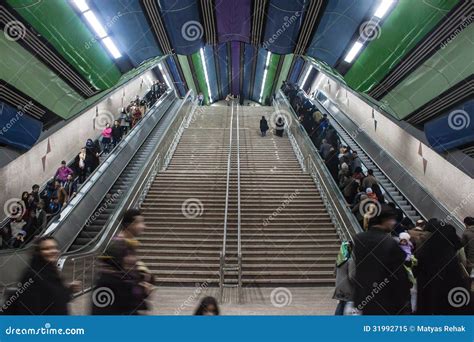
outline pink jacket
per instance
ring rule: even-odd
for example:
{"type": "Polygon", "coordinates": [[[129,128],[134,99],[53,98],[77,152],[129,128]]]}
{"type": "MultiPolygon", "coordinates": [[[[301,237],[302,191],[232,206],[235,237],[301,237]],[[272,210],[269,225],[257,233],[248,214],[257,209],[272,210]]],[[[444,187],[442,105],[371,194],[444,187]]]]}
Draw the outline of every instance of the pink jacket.
{"type": "Polygon", "coordinates": [[[105,138],[111,138],[112,130],[112,128],[108,127],[106,127],[102,132],[102,136],[105,138]]]}

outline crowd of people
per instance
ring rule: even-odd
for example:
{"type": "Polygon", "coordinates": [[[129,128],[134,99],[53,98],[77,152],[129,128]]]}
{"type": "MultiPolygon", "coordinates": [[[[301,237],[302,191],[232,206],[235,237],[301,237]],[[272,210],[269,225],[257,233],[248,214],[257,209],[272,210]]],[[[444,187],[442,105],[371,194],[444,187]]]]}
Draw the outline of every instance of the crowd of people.
{"type": "Polygon", "coordinates": [[[52,179],[47,182],[42,191],[37,183],[33,185],[31,191],[24,191],[19,202],[9,208],[9,215],[8,222],[0,228],[0,249],[19,248],[42,232],[50,220],[59,215],[61,211],[75,196],[79,188],[100,164],[100,156],[109,153],[138,122],[143,116],[147,109],[153,105],[166,91],[167,87],[163,82],[155,81],[143,100],[137,95],[126,108],[121,108],[118,119],[112,124],[107,122],[98,140],[88,139],[75,158],[70,164],[63,160],[52,179]]]}
{"type": "MultiPolygon", "coordinates": [[[[94,288],[91,292],[90,311],[91,315],[137,315],[144,314],[150,311],[149,297],[155,289],[154,282],[154,277],[143,262],[137,256],[138,237],[146,228],[144,217],[139,209],[129,209],[122,216],[122,228],[118,235],[113,238],[103,255],[99,257],[99,269],[96,279],[94,288]],[[105,306],[100,298],[103,288],[107,291],[112,299],[105,306]]],[[[42,237],[36,242],[30,264],[22,276],[19,287],[23,284],[29,284],[28,288],[20,293],[16,292],[7,299],[8,306],[2,308],[3,313],[9,315],[69,315],[69,302],[73,299],[73,294],[81,289],[81,283],[76,281],[67,284],[61,275],[57,263],[59,256],[58,244],[53,237],[42,237]]],[[[195,315],[219,315],[219,308],[215,298],[207,296],[202,299],[195,311],[195,315]]]]}
{"type": "Polygon", "coordinates": [[[340,300],[335,314],[362,314],[366,315],[409,314],[432,315],[473,313],[473,306],[471,292],[472,269],[474,264],[474,220],[471,216],[465,219],[465,230],[461,239],[457,234],[454,227],[446,222],[434,219],[428,221],[420,220],[414,223],[394,203],[387,201],[385,193],[371,169],[365,170],[357,152],[342,144],[335,129],[331,126],[327,116],[321,113],[302,89],[297,85],[284,82],[283,91],[297,114],[302,125],[320,154],[331,175],[345,198],[348,206],[357,218],[364,231],[356,235],[353,241],[342,242],[336,265],[336,286],[334,298],[340,300]],[[456,304],[454,296],[458,296],[461,292],[466,294],[466,303],[456,304]]]}

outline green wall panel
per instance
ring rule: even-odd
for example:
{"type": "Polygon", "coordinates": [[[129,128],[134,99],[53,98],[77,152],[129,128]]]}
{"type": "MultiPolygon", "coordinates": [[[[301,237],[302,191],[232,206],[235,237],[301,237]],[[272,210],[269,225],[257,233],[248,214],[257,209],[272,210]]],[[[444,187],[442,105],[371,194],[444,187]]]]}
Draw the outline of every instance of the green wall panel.
{"type": "Polygon", "coordinates": [[[273,85],[276,75],[276,69],[277,71],[279,61],[281,56],[276,54],[271,54],[269,65],[264,85],[263,100],[264,101],[272,96],[272,93],[271,93],[273,85]]]}
{"type": "Polygon", "coordinates": [[[206,104],[210,104],[209,97],[208,87],[206,83],[204,70],[203,67],[203,61],[200,55],[199,51],[191,55],[195,72],[199,87],[204,96],[204,102],[206,104]]]}
{"type": "Polygon", "coordinates": [[[194,94],[197,94],[197,88],[194,82],[192,75],[191,69],[186,55],[177,55],[178,57],[179,62],[184,75],[186,83],[187,83],[188,87],[194,91],[194,94]]]}
{"type": "Polygon", "coordinates": [[[345,76],[347,83],[354,89],[365,92],[370,91],[390,70],[396,66],[399,62],[416,44],[422,40],[425,36],[454,6],[460,0],[429,0],[425,1],[417,0],[399,0],[399,2],[380,28],[379,33],[379,37],[370,42],[356,59],[354,64],[345,76]]]}
{"type": "Polygon", "coordinates": [[[8,0],[9,4],[30,24],[45,38],[49,41],[63,58],[76,68],[78,72],[94,86],[97,90],[104,90],[111,87],[119,80],[121,73],[105,50],[101,43],[95,40],[94,35],[89,28],[82,20],[73,9],[69,1],[61,0],[48,0],[44,1],[32,0],[8,0]]]}
{"type": "Polygon", "coordinates": [[[281,56],[285,58],[284,59],[282,67],[280,73],[277,83],[275,90],[278,91],[281,87],[284,81],[287,79],[289,71],[293,58],[294,54],[287,54],[289,55],[281,56]]]}
{"type": "Polygon", "coordinates": [[[0,64],[0,79],[4,80],[53,112],[65,119],[70,118],[70,110],[83,101],[82,97],[52,71],[48,68],[40,61],[17,43],[6,39],[4,35],[0,33],[0,49],[1,53],[0,64]]]}
{"type": "Polygon", "coordinates": [[[453,40],[448,43],[444,49],[441,49],[406,78],[381,100],[387,103],[396,113],[399,119],[403,119],[415,110],[439,95],[456,84],[474,73],[474,64],[472,42],[474,35],[474,25],[470,25],[456,36],[453,40]]]}

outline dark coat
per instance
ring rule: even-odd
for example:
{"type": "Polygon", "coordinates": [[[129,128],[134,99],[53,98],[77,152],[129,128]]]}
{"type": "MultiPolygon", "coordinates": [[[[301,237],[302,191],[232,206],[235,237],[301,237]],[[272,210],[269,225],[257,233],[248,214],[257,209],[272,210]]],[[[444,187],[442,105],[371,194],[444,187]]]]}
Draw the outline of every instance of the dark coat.
{"type": "Polygon", "coordinates": [[[456,307],[450,304],[450,300],[454,302],[456,294],[450,291],[456,291],[461,294],[461,288],[464,288],[466,293],[469,293],[468,279],[463,275],[463,271],[457,254],[461,244],[460,240],[452,226],[447,226],[432,233],[420,247],[416,252],[415,255],[418,260],[418,264],[414,270],[414,273],[417,278],[418,291],[417,296],[417,314],[424,315],[451,315],[472,314],[472,296],[471,297],[471,307],[468,305],[463,305],[456,307]]]}
{"type": "MultiPolygon", "coordinates": [[[[64,283],[55,265],[51,264],[44,264],[41,266],[32,264],[23,275],[20,288],[23,290],[4,313],[9,315],[68,315],[68,303],[72,297],[72,292],[64,283]]],[[[16,293],[12,293],[8,298],[13,299],[19,293],[19,289],[16,293]]]]}
{"type": "Polygon", "coordinates": [[[356,265],[354,306],[362,310],[364,315],[387,315],[405,314],[411,311],[410,304],[410,290],[411,284],[409,281],[407,272],[404,267],[404,263],[406,255],[401,249],[391,235],[380,230],[375,227],[371,227],[368,231],[360,233],[355,236],[354,255],[356,265]]]}
{"type": "Polygon", "coordinates": [[[267,121],[267,120],[262,118],[260,121],[260,131],[264,132],[268,130],[269,128],[267,121]]]}
{"type": "Polygon", "coordinates": [[[339,173],[338,167],[339,165],[338,154],[336,150],[332,150],[334,151],[329,152],[325,160],[325,163],[335,181],[338,182],[338,171],[339,173]]]}

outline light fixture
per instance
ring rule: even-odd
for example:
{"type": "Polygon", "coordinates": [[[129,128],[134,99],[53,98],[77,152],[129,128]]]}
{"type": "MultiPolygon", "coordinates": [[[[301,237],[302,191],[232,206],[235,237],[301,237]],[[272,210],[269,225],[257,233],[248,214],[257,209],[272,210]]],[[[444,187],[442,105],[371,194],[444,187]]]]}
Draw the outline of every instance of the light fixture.
{"type": "Polygon", "coordinates": [[[107,37],[107,33],[95,15],[91,10],[87,11],[83,13],[84,16],[95,32],[98,38],[102,38],[107,37]]]}
{"type": "Polygon", "coordinates": [[[375,17],[382,18],[386,15],[391,6],[394,2],[394,0],[382,0],[382,1],[378,7],[374,15],[375,17]]]}
{"type": "Polygon", "coordinates": [[[165,82],[170,90],[171,88],[172,90],[172,86],[170,81],[169,81],[167,76],[165,72],[164,73],[164,68],[161,62],[160,64],[159,62],[158,66],[165,81],[165,82]]]}
{"type": "Polygon", "coordinates": [[[92,28],[97,36],[98,40],[101,40],[103,44],[107,49],[114,59],[120,58],[122,55],[113,41],[108,35],[106,30],[92,10],[89,7],[86,0],[73,0],[71,1],[84,17],[88,23],[92,28]]]}
{"type": "Polygon", "coordinates": [[[209,97],[209,102],[212,102],[212,97],[210,85],[207,68],[206,62],[204,54],[204,48],[201,48],[200,50],[200,54],[202,61],[204,74],[205,76],[205,80],[207,85],[209,97]]]}
{"type": "Polygon", "coordinates": [[[304,88],[304,86],[312,70],[312,66],[309,66],[307,71],[305,75],[301,84],[301,88],[304,88]]]}
{"type": "Polygon", "coordinates": [[[86,11],[89,10],[89,7],[86,1],[87,0],[73,0],[74,5],[76,6],[81,13],[86,11]]]}
{"type": "Polygon", "coordinates": [[[103,42],[105,46],[115,59],[121,57],[121,54],[116,46],[110,37],[106,37],[101,41],[103,42]]]}
{"type": "Polygon", "coordinates": [[[270,61],[271,56],[271,52],[269,51],[268,50],[267,55],[264,68],[264,72],[262,80],[262,84],[261,91],[259,97],[259,101],[260,103],[263,99],[263,95],[265,83],[266,78],[270,61]]]}
{"type": "Polygon", "coordinates": [[[361,49],[362,49],[363,45],[362,43],[357,41],[354,44],[344,59],[345,62],[350,63],[352,62],[361,49]]]}

